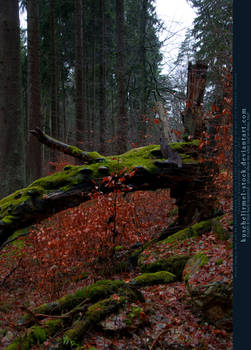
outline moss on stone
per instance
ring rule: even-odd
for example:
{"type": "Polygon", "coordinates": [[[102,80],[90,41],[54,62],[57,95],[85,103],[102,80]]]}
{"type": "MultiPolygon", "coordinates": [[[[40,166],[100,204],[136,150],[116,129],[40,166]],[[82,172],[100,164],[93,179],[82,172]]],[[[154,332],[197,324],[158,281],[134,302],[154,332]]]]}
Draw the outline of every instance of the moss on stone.
{"type": "Polygon", "coordinates": [[[160,242],[162,243],[160,244],[173,243],[177,241],[181,241],[194,236],[194,233],[192,229],[190,228],[186,228],[184,229],[179,231],[174,234],[171,235],[164,240],[160,242]]]}
{"type": "Polygon", "coordinates": [[[73,325],[72,329],[68,330],[65,335],[75,342],[79,342],[82,338],[87,330],[91,327],[98,324],[101,320],[111,313],[116,311],[120,307],[124,301],[123,297],[118,297],[118,299],[113,299],[115,298],[111,297],[100,301],[90,306],[87,311],[85,317],[85,321],[76,321],[73,325]]]}
{"type": "Polygon", "coordinates": [[[29,340],[24,341],[23,343],[20,338],[18,339],[17,339],[4,349],[7,350],[30,350],[30,345],[28,341],[29,340]]]}
{"type": "Polygon", "coordinates": [[[45,341],[47,337],[47,333],[45,329],[39,326],[32,326],[28,331],[28,336],[30,339],[30,343],[33,344],[37,344],[35,343],[41,344],[45,341]]]}
{"type": "Polygon", "coordinates": [[[114,250],[116,251],[120,251],[125,249],[125,247],[120,245],[116,246],[115,246],[114,250]]]}
{"type": "Polygon", "coordinates": [[[212,224],[213,222],[213,230],[216,234],[217,238],[222,241],[227,240],[229,237],[229,232],[225,229],[223,225],[220,221],[220,219],[223,217],[218,217],[220,218],[213,219],[212,224]]]}
{"type": "Polygon", "coordinates": [[[156,261],[152,263],[148,264],[142,264],[140,267],[140,271],[143,272],[151,272],[164,271],[168,271],[174,274],[179,279],[181,279],[183,270],[186,263],[190,256],[188,255],[177,255],[173,256],[170,256],[169,258],[156,261]]]}
{"type": "Polygon", "coordinates": [[[189,283],[189,279],[191,275],[198,271],[203,266],[208,263],[208,257],[205,253],[201,252],[197,252],[196,254],[189,259],[186,266],[184,270],[185,272],[184,281],[187,287],[188,287],[189,283]]]}
{"type": "Polygon", "coordinates": [[[61,329],[63,328],[63,321],[60,319],[56,319],[54,320],[49,320],[45,322],[46,330],[48,336],[52,336],[53,335],[61,329]]]}
{"type": "Polygon", "coordinates": [[[224,262],[223,261],[221,258],[216,261],[216,265],[220,265],[224,262]]]}
{"type": "Polygon", "coordinates": [[[120,280],[101,280],[87,287],[82,288],[73,294],[69,294],[61,298],[54,302],[50,303],[44,304],[40,306],[34,310],[35,313],[54,314],[61,312],[66,312],[74,308],[86,298],[90,299],[91,302],[94,302],[100,299],[105,298],[110,295],[114,293],[121,287],[125,285],[125,282],[120,280]]]}
{"type": "Polygon", "coordinates": [[[212,228],[212,220],[208,220],[206,221],[202,221],[182,230],[181,230],[170,236],[161,242],[163,244],[169,243],[173,243],[179,240],[179,241],[194,237],[200,236],[205,233],[209,232],[212,228]]]}
{"type": "Polygon", "coordinates": [[[175,281],[176,280],[176,276],[173,274],[169,272],[165,271],[158,271],[160,272],[150,273],[145,273],[133,279],[130,283],[138,287],[148,286],[151,285],[165,283],[170,283],[175,281]]]}
{"type": "Polygon", "coordinates": [[[63,321],[59,319],[57,320],[48,320],[43,327],[41,326],[33,326],[27,330],[23,337],[21,337],[13,341],[6,349],[11,350],[27,350],[31,349],[32,345],[39,344],[43,344],[43,343],[48,337],[52,336],[57,332],[63,328],[63,321]]]}

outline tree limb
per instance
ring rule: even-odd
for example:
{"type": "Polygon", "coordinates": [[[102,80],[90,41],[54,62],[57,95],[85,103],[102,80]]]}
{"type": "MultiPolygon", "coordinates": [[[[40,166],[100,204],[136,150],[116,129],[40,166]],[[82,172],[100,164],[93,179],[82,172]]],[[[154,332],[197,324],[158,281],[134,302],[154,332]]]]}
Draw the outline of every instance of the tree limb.
{"type": "Polygon", "coordinates": [[[88,153],[83,151],[77,147],[74,147],[51,137],[43,132],[40,128],[36,127],[34,130],[30,130],[30,133],[36,137],[39,141],[40,142],[51,148],[53,148],[65,154],[69,155],[78,159],[82,161],[83,163],[90,164],[94,162],[94,160],[88,153]]]}

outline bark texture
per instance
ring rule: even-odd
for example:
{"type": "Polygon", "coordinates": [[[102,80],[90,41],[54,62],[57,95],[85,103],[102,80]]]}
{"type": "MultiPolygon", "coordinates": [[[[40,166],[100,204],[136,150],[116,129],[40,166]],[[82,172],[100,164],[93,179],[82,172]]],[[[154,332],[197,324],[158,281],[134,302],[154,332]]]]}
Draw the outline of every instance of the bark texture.
{"type": "Polygon", "coordinates": [[[5,196],[18,188],[22,187],[25,183],[24,148],[24,121],[21,113],[20,96],[21,92],[20,59],[19,15],[18,8],[18,0],[0,0],[0,75],[1,79],[0,90],[0,130],[1,134],[0,141],[0,197],[5,196]]]}
{"type": "MultiPolygon", "coordinates": [[[[28,125],[29,129],[33,129],[36,127],[40,127],[41,123],[40,104],[40,50],[39,27],[39,9],[37,0],[27,0],[28,38],[28,125]]],[[[38,140],[28,134],[27,166],[27,175],[29,182],[33,181],[42,176],[42,158],[41,145],[38,140]]]]}
{"type": "Polygon", "coordinates": [[[186,109],[183,114],[184,118],[184,123],[185,133],[190,136],[196,138],[200,137],[201,133],[205,129],[202,118],[202,111],[203,101],[206,83],[207,65],[198,61],[194,66],[191,62],[189,62],[188,69],[187,95],[186,109]]]}

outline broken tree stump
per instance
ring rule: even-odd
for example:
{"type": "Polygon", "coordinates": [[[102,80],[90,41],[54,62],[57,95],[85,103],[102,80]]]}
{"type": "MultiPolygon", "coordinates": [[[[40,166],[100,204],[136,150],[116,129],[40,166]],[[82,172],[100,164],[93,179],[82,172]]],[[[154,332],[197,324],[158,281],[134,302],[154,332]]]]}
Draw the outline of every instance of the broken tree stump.
{"type": "Polygon", "coordinates": [[[207,70],[208,66],[201,62],[197,62],[193,65],[190,61],[188,67],[187,91],[186,108],[184,112],[182,113],[185,132],[188,136],[192,136],[195,138],[199,138],[203,130],[205,130],[202,117],[202,110],[206,81],[207,70]]]}

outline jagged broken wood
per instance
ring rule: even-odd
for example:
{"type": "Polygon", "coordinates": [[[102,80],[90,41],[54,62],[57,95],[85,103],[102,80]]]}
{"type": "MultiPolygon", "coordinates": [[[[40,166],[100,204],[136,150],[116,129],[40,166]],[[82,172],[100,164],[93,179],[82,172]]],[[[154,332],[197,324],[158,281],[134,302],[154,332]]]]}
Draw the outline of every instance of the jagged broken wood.
{"type": "Polygon", "coordinates": [[[96,192],[105,194],[118,189],[122,191],[155,190],[161,188],[170,188],[171,197],[176,199],[176,203],[178,207],[178,217],[177,224],[187,224],[191,222],[196,214],[199,221],[212,216],[215,203],[215,196],[206,196],[213,192],[212,178],[208,171],[214,164],[207,162],[200,162],[199,158],[198,143],[194,142],[175,143],[170,146],[180,153],[184,166],[180,168],[164,159],[160,151],[160,146],[152,145],[133,149],[121,155],[103,157],[96,152],[84,152],[86,161],[91,159],[91,164],[79,166],[66,166],[63,171],[37,180],[27,187],[18,191],[0,200],[0,245],[7,241],[16,230],[28,226],[60,211],[75,206],[92,198],[92,194],[96,192]],[[116,186],[110,186],[114,179],[116,186]]]}

